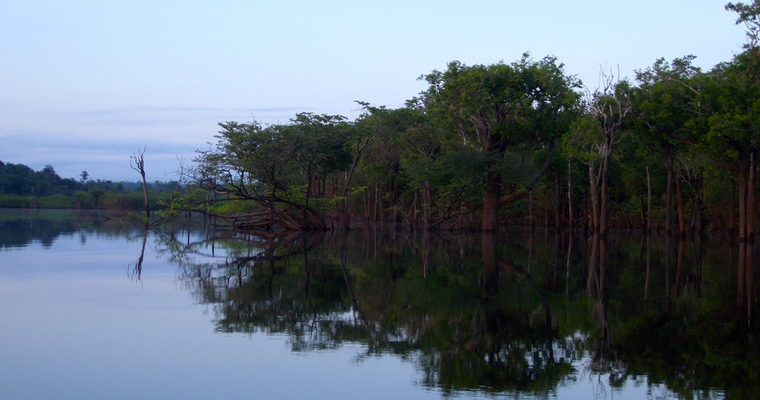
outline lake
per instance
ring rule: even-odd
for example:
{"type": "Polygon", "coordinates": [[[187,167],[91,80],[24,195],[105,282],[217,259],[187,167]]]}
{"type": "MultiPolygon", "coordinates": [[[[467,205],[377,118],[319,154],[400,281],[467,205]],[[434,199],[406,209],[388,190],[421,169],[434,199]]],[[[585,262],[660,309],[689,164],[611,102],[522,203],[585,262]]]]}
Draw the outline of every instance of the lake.
{"type": "Polygon", "coordinates": [[[760,398],[760,359],[756,348],[755,248],[720,235],[682,240],[657,235],[647,238],[639,232],[618,232],[603,240],[544,229],[508,229],[497,235],[370,229],[255,238],[217,228],[201,217],[178,220],[171,226],[148,230],[72,211],[0,209],[0,399],[253,399],[519,399],[727,399],[760,398]]]}

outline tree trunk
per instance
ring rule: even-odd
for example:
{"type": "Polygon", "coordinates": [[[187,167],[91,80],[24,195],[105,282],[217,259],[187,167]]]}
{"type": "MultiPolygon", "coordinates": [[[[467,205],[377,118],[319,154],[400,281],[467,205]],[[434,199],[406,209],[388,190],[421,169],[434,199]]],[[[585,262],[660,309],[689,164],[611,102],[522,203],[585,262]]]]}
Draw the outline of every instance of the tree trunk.
{"type": "Polygon", "coordinates": [[[362,192],[363,202],[364,214],[365,224],[368,224],[370,220],[371,216],[370,210],[371,204],[371,197],[367,196],[367,189],[366,189],[362,192]]]}
{"type": "Polygon", "coordinates": [[[682,238],[685,234],[685,229],[686,231],[685,225],[684,208],[683,201],[682,184],[681,179],[676,179],[677,201],[678,212],[679,224],[679,233],[682,238]]]}
{"type": "Polygon", "coordinates": [[[558,173],[555,177],[556,199],[555,211],[554,215],[555,219],[555,229],[558,230],[561,228],[561,222],[560,218],[562,206],[561,205],[561,193],[560,178],[558,173]]]}
{"type": "Polygon", "coordinates": [[[590,249],[588,252],[588,259],[587,264],[588,264],[587,287],[587,294],[590,298],[593,292],[593,287],[594,279],[597,273],[596,269],[597,265],[598,257],[598,246],[599,242],[598,231],[594,230],[591,238],[589,238],[590,244],[589,242],[590,249]]]}
{"type": "MultiPolygon", "coordinates": [[[[747,205],[746,212],[747,210],[746,220],[746,237],[748,241],[753,242],[754,238],[755,217],[756,211],[755,205],[756,203],[756,181],[756,155],[753,150],[750,154],[747,189],[747,205]]],[[[747,251],[752,251],[752,246],[748,246],[751,248],[747,251]]]]}
{"type": "Polygon", "coordinates": [[[496,232],[498,223],[498,211],[500,192],[500,175],[498,172],[490,171],[486,173],[486,189],[483,206],[482,225],[482,232],[496,232]]]}
{"type": "Polygon", "coordinates": [[[735,234],[735,224],[734,226],[735,219],[735,215],[734,210],[736,203],[736,182],[731,181],[731,196],[730,203],[728,207],[728,214],[727,218],[728,220],[727,229],[731,234],[735,234]]]}
{"type": "Polygon", "coordinates": [[[378,210],[380,206],[379,200],[379,188],[375,186],[375,199],[374,214],[373,219],[376,223],[378,220],[378,210]]]}
{"type": "Polygon", "coordinates": [[[665,297],[664,301],[665,311],[668,315],[671,313],[671,298],[672,294],[671,287],[670,275],[670,271],[672,256],[672,235],[666,235],[665,238],[666,253],[665,256],[665,297]]]}
{"type": "Polygon", "coordinates": [[[533,189],[529,190],[529,226],[532,227],[534,226],[534,208],[533,193],[533,189]]]}
{"type": "Polygon", "coordinates": [[[737,179],[739,184],[739,239],[742,241],[753,241],[754,237],[755,203],[755,173],[756,165],[755,156],[755,151],[749,150],[745,155],[745,159],[740,161],[740,167],[741,169],[737,175],[737,179]]]}
{"type": "Polygon", "coordinates": [[[648,201],[647,206],[647,215],[646,232],[648,236],[651,232],[652,222],[652,194],[651,177],[649,168],[647,165],[646,169],[647,175],[648,201]]]}
{"type": "Polygon", "coordinates": [[[647,230],[646,239],[647,245],[646,252],[646,273],[644,293],[644,299],[647,299],[648,295],[648,291],[650,279],[651,263],[651,237],[647,230]]]}
{"type": "Polygon", "coordinates": [[[144,203],[146,215],[149,219],[150,213],[148,201],[147,188],[147,184],[145,174],[144,163],[144,159],[145,147],[143,150],[139,150],[133,154],[130,158],[130,167],[140,173],[142,179],[142,183],[144,199],[144,203]]]}
{"type": "Polygon", "coordinates": [[[347,197],[344,197],[341,202],[342,206],[341,205],[340,219],[341,229],[345,230],[347,231],[351,229],[350,224],[350,212],[348,209],[347,197]]]}
{"type": "Polygon", "coordinates": [[[423,189],[422,193],[423,197],[423,216],[426,224],[429,224],[431,221],[431,208],[432,204],[431,197],[431,191],[429,183],[426,180],[423,184],[423,189]]]}
{"type": "Polygon", "coordinates": [[[685,239],[682,235],[679,240],[678,254],[677,257],[676,273],[674,286],[673,293],[673,298],[678,298],[678,295],[681,277],[685,248],[685,239]]]}
{"type": "Polygon", "coordinates": [[[570,290],[571,266],[572,266],[571,261],[572,250],[573,242],[573,233],[571,230],[568,234],[567,260],[566,267],[566,296],[569,296],[570,290]]]}
{"type": "Polygon", "coordinates": [[[147,185],[144,171],[145,170],[141,171],[142,178],[142,182],[144,199],[144,203],[146,215],[149,219],[150,216],[150,212],[148,200],[147,189],[147,185]]]}
{"type": "Polygon", "coordinates": [[[744,328],[752,328],[754,300],[754,279],[753,275],[754,257],[754,245],[748,241],[740,240],[739,245],[739,259],[738,276],[736,305],[738,318],[741,322],[744,328]]]}
{"type": "Polygon", "coordinates": [[[605,154],[603,161],[601,172],[601,188],[600,211],[600,216],[599,227],[602,240],[606,240],[606,237],[609,226],[609,210],[608,179],[609,163],[612,149],[609,143],[610,148],[605,154]]]}
{"type": "Polygon", "coordinates": [[[572,166],[571,162],[568,162],[568,215],[569,227],[572,231],[574,223],[573,203],[572,194],[572,171],[571,166],[572,166]]]}
{"type": "Polygon", "coordinates": [[[739,240],[742,241],[746,240],[747,236],[746,224],[747,206],[747,193],[748,189],[746,176],[742,170],[737,177],[738,182],[739,198],[738,206],[739,208],[739,240]]]}
{"type": "Polygon", "coordinates": [[[672,223],[672,191],[673,169],[673,158],[669,156],[666,159],[667,176],[666,207],[666,222],[665,231],[667,235],[671,235],[672,223]]]}
{"type": "Polygon", "coordinates": [[[596,231],[599,227],[599,208],[597,190],[597,183],[595,180],[595,170],[593,161],[589,163],[589,177],[590,183],[589,188],[590,206],[591,210],[590,215],[591,220],[590,229],[596,231]]]}
{"type": "Polygon", "coordinates": [[[699,233],[702,231],[701,204],[701,195],[702,177],[698,175],[695,183],[694,194],[694,207],[692,217],[691,228],[693,232],[699,233]]]}
{"type": "Polygon", "coordinates": [[[499,272],[497,256],[497,234],[483,232],[482,237],[481,247],[482,251],[482,260],[484,268],[484,291],[486,296],[495,296],[499,294],[499,272]]]}

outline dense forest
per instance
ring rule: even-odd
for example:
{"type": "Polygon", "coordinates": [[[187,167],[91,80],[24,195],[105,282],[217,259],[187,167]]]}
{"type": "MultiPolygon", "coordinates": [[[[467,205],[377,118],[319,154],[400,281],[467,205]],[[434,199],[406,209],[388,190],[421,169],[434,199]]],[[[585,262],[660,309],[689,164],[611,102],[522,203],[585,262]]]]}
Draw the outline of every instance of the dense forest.
{"type": "Polygon", "coordinates": [[[553,57],[534,59],[527,53],[517,62],[470,66],[457,61],[421,77],[429,87],[397,110],[360,102],[363,112],[353,122],[342,116],[301,113],[285,124],[223,122],[214,149],[200,152],[186,178],[205,200],[180,203],[213,215],[225,216],[242,229],[263,231],[341,229],[375,221],[393,222],[420,229],[478,229],[491,232],[506,224],[536,224],[560,227],[586,227],[605,235],[608,229],[646,228],[684,233],[709,229],[734,231],[742,238],[754,237],[757,156],[760,137],[760,48],[758,42],[760,5],[727,4],[747,27],[748,41],[741,53],[705,72],[694,64],[694,55],[671,60],[659,59],[627,80],[613,70],[600,70],[600,87],[588,90],[553,57]]]}

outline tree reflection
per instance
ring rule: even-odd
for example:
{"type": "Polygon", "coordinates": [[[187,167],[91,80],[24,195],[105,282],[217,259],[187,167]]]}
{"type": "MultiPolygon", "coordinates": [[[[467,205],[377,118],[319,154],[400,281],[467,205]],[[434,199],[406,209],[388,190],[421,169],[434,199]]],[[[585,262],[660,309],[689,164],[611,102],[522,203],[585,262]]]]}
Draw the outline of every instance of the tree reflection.
{"type": "Polygon", "coordinates": [[[141,251],[139,256],[135,264],[130,266],[129,271],[130,279],[141,281],[142,268],[143,264],[146,245],[147,241],[148,233],[148,228],[149,227],[145,226],[142,231],[142,242],[141,251]]]}
{"type": "Polygon", "coordinates": [[[85,214],[69,210],[28,210],[6,209],[0,217],[0,251],[22,248],[38,242],[44,249],[50,249],[55,241],[62,237],[72,236],[77,233],[80,235],[80,244],[84,245],[86,234],[113,235],[118,235],[123,226],[110,222],[104,223],[85,214]]]}
{"type": "Polygon", "coordinates": [[[640,240],[589,238],[584,249],[582,237],[540,238],[529,231],[510,232],[508,236],[368,230],[350,233],[296,234],[265,239],[223,232],[212,239],[181,242],[168,235],[159,237],[159,251],[179,266],[177,277],[200,303],[211,305],[216,332],[288,334],[293,351],[332,349],[347,343],[361,343],[365,355],[394,354],[414,362],[422,373],[421,384],[451,392],[463,390],[533,394],[547,394],[587,373],[609,377],[612,386],[645,375],[650,385],[662,383],[680,395],[691,396],[698,390],[739,388],[745,393],[757,386],[760,364],[750,356],[754,351],[751,320],[754,303],[753,260],[745,257],[732,279],[726,276],[726,243],[703,251],[701,240],[679,241],[675,270],[668,266],[669,242],[648,237],[640,240]],[[644,244],[648,258],[642,262],[644,244]],[[557,272],[561,262],[566,272],[557,272]],[[741,307],[741,318],[733,311],[741,307]]]}

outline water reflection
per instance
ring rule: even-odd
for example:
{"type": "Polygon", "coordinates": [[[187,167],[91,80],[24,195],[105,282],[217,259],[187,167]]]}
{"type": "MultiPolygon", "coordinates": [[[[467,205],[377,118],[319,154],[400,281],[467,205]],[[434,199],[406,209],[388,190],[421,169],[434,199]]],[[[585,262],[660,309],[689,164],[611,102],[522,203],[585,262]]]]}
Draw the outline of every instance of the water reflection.
{"type": "Polygon", "coordinates": [[[604,382],[604,387],[627,394],[631,385],[668,389],[667,396],[686,398],[760,398],[760,362],[757,358],[755,312],[755,246],[721,237],[704,238],[652,237],[627,232],[604,239],[548,230],[513,230],[497,235],[480,235],[382,230],[319,233],[260,238],[215,230],[211,221],[191,220],[202,225],[191,232],[180,222],[164,231],[149,231],[73,218],[32,218],[24,216],[0,225],[3,249],[35,242],[50,246],[63,235],[81,243],[97,242],[92,235],[105,235],[134,242],[133,253],[119,267],[129,266],[131,280],[148,279],[152,251],[177,266],[176,279],[198,303],[208,306],[215,331],[229,335],[267,333],[287,336],[291,351],[302,353],[336,349],[351,343],[363,349],[359,359],[392,355],[417,367],[419,385],[453,395],[465,392],[550,397],[589,378],[604,382]]]}
{"type": "Polygon", "coordinates": [[[147,226],[142,229],[141,234],[142,240],[141,252],[137,260],[134,264],[129,267],[129,274],[130,278],[141,282],[142,269],[145,255],[145,251],[147,242],[148,234],[148,228],[147,226]]]}
{"type": "Polygon", "coordinates": [[[179,278],[200,302],[213,307],[215,329],[220,332],[260,332],[288,334],[293,351],[332,349],[347,343],[363,344],[367,355],[395,354],[414,362],[423,375],[422,385],[447,391],[478,390],[497,393],[548,394],[588,373],[607,376],[613,388],[644,377],[650,385],[664,384],[677,394],[689,397],[718,388],[734,393],[757,395],[760,365],[754,357],[752,311],[754,307],[751,247],[722,240],[705,252],[700,238],[678,241],[677,250],[669,239],[625,236],[588,238],[528,230],[501,235],[464,235],[365,230],[361,232],[302,235],[253,240],[232,234],[186,244],[166,235],[159,246],[179,267],[179,278]],[[727,247],[746,255],[735,272],[725,266],[727,247]]]}
{"type": "Polygon", "coordinates": [[[0,250],[21,249],[33,243],[40,243],[44,249],[50,249],[56,239],[77,234],[81,244],[86,244],[86,235],[95,234],[118,234],[123,228],[122,222],[113,221],[109,222],[97,215],[90,215],[83,212],[54,210],[41,210],[5,209],[0,211],[0,250]]]}

